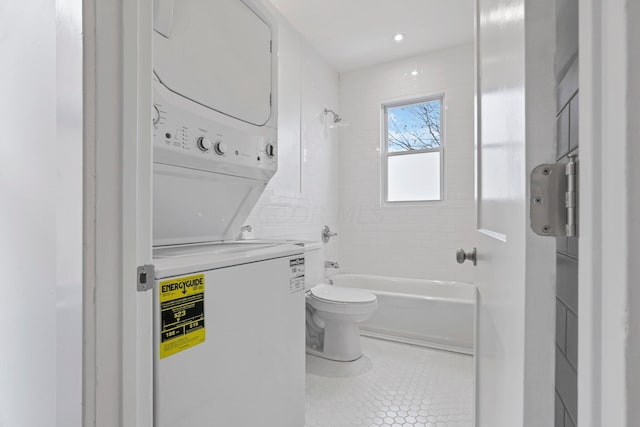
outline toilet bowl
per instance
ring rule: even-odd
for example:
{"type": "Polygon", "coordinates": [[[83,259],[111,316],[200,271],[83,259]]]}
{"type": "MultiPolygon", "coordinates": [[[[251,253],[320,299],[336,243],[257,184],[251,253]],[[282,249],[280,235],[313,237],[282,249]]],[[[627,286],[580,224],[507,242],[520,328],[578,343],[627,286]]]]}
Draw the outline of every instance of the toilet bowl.
{"type": "Polygon", "coordinates": [[[360,338],[359,323],[368,319],[373,315],[377,308],[377,299],[375,295],[364,290],[351,288],[344,288],[323,284],[319,284],[310,289],[306,296],[307,314],[307,353],[332,360],[341,361],[354,361],[362,356],[360,338]]]}

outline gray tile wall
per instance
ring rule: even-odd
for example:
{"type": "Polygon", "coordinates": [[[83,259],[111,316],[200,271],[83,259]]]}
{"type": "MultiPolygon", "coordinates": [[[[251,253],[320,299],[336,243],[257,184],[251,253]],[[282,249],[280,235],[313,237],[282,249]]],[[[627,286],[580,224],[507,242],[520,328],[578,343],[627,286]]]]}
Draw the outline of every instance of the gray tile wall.
{"type": "MultiPolygon", "coordinates": [[[[555,427],[574,427],[577,423],[577,391],[578,339],[578,238],[574,237],[568,238],[557,238],[557,274],[556,313],[556,355],[555,378],[556,387],[555,404],[555,427]]],[[[570,66],[568,73],[559,83],[558,92],[558,98],[559,112],[557,118],[557,160],[562,163],[567,161],[567,155],[571,153],[577,154],[578,142],[578,122],[579,118],[577,84],[577,66],[570,66]]]]}
{"type": "Polygon", "coordinates": [[[579,35],[579,18],[578,14],[579,0],[556,0],[556,75],[563,76],[567,73],[567,69],[571,66],[578,53],[579,35]]]}
{"type": "MultiPolygon", "coordinates": [[[[557,238],[557,275],[556,320],[555,413],[555,427],[575,427],[577,420],[578,312],[578,238],[557,238]]],[[[579,39],[579,0],[556,0],[556,44],[557,118],[557,161],[566,162],[568,153],[577,153],[578,145],[579,102],[578,91],[579,72],[578,67],[579,39]]]]}

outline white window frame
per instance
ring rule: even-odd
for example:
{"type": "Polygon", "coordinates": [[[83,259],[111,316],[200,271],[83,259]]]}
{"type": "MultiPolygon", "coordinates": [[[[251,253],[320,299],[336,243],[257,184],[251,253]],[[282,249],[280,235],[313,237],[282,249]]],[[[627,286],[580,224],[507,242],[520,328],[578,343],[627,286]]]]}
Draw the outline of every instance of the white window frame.
{"type": "Polygon", "coordinates": [[[445,147],[446,143],[445,120],[445,101],[446,97],[444,93],[440,93],[421,97],[390,101],[382,103],[381,108],[382,133],[381,134],[381,206],[415,206],[441,204],[445,202],[445,147]],[[388,157],[421,154],[431,152],[440,152],[440,198],[432,200],[396,201],[388,201],[388,157]],[[441,110],[440,122],[441,120],[440,147],[420,150],[413,150],[397,152],[389,152],[388,147],[388,109],[404,106],[426,103],[440,100],[441,110]]]}

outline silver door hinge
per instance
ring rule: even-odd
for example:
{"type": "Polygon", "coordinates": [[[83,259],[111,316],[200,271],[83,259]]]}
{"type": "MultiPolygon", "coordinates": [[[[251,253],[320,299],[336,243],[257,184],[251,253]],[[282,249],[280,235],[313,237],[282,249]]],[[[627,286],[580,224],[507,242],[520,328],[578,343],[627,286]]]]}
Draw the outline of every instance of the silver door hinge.
{"type": "Polygon", "coordinates": [[[137,291],[142,292],[147,291],[153,288],[153,286],[155,275],[155,269],[154,265],[150,264],[149,265],[137,266],[137,291]]]}
{"type": "Polygon", "coordinates": [[[577,217],[578,213],[577,198],[577,189],[578,171],[576,159],[577,155],[568,155],[568,163],[544,164],[538,166],[531,172],[530,189],[530,216],[532,229],[537,235],[559,237],[565,236],[570,237],[577,236],[577,217]]]}

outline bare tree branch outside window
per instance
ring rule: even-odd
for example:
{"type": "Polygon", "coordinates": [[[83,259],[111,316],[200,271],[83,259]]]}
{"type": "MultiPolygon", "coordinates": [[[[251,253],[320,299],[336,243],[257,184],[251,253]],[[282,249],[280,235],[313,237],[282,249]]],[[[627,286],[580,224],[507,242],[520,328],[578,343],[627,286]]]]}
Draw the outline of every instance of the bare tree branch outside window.
{"type": "Polygon", "coordinates": [[[420,150],[441,147],[441,100],[435,100],[423,103],[388,108],[388,148],[389,152],[420,150]]]}

